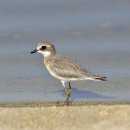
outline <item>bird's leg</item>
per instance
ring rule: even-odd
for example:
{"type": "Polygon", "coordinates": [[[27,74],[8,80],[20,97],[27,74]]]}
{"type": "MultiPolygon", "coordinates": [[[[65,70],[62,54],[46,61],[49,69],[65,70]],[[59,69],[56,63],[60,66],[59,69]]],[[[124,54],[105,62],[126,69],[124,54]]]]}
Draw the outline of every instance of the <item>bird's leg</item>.
{"type": "Polygon", "coordinates": [[[67,89],[65,85],[65,82],[62,81],[62,83],[64,87],[66,95],[66,104],[69,105],[70,101],[69,103],[69,99],[71,94],[71,86],[69,81],[69,88],[67,89]]]}
{"type": "Polygon", "coordinates": [[[71,95],[72,88],[70,82],[69,83],[69,94],[71,95]]]}
{"type": "Polygon", "coordinates": [[[69,89],[68,90],[65,86],[64,90],[65,88],[66,98],[66,104],[69,105],[70,92],[69,89]]]}
{"type": "Polygon", "coordinates": [[[66,88],[65,86],[66,98],[66,103],[68,106],[70,102],[69,99],[71,94],[72,88],[70,82],[69,83],[69,88],[66,88]]]}
{"type": "Polygon", "coordinates": [[[66,94],[66,105],[69,105],[70,102],[69,101],[70,96],[68,92],[66,94]]]}

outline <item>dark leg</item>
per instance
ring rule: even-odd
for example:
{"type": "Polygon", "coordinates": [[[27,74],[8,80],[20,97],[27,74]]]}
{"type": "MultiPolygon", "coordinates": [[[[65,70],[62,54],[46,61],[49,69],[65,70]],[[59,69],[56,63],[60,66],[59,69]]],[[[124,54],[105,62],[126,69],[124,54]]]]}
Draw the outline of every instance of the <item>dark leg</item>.
{"type": "Polygon", "coordinates": [[[71,94],[72,88],[70,82],[69,83],[69,90],[71,96],[71,94]]]}
{"type": "Polygon", "coordinates": [[[69,88],[66,88],[65,83],[66,82],[62,82],[63,85],[65,90],[66,96],[66,104],[69,105],[70,101],[69,103],[69,99],[71,94],[72,89],[69,81],[69,88]]]}
{"type": "Polygon", "coordinates": [[[69,105],[70,101],[69,103],[70,94],[70,90],[66,88],[63,89],[65,89],[66,97],[66,104],[69,105]]]}
{"type": "Polygon", "coordinates": [[[68,106],[70,102],[69,103],[69,99],[71,94],[72,88],[70,82],[68,83],[69,85],[69,89],[68,87],[67,91],[66,102],[68,106]]]}

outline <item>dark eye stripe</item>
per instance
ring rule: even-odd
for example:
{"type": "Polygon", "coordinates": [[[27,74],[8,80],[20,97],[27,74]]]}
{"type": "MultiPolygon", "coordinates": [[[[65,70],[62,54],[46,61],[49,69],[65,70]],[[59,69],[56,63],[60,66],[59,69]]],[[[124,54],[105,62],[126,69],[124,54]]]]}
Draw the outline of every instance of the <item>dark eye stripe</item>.
{"type": "Polygon", "coordinates": [[[42,46],[41,49],[41,50],[45,50],[46,48],[46,46],[42,46]]]}

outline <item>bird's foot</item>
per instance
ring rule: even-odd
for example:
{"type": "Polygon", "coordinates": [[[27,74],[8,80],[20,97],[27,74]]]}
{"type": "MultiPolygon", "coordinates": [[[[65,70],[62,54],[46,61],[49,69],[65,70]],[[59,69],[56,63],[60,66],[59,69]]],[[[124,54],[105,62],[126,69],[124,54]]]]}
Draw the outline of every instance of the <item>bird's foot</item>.
{"type": "Polygon", "coordinates": [[[70,105],[73,103],[70,101],[65,101],[65,105],[69,106],[70,105]]]}

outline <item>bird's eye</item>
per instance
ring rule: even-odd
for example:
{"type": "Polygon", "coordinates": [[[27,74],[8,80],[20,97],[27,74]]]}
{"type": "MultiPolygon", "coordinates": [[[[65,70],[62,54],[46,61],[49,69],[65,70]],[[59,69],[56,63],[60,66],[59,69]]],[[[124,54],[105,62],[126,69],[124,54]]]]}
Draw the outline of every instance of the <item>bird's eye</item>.
{"type": "Polygon", "coordinates": [[[45,50],[46,48],[46,46],[42,46],[41,49],[41,50],[45,50]]]}

